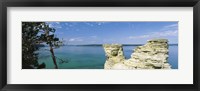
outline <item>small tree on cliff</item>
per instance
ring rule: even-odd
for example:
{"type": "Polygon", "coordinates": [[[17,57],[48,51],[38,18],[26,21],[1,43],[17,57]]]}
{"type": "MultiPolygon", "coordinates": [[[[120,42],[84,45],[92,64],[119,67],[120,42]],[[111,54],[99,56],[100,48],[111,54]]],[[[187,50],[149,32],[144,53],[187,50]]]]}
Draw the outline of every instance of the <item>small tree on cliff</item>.
{"type": "Polygon", "coordinates": [[[46,42],[47,45],[49,45],[50,51],[53,61],[54,64],[56,69],[58,68],[56,60],[56,56],[55,56],[53,47],[59,46],[57,45],[59,41],[59,38],[57,38],[54,36],[54,32],[57,31],[53,28],[49,27],[49,25],[45,23],[44,23],[42,27],[42,29],[43,33],[41,34],[39,39],[44,42],[46,42]]]}

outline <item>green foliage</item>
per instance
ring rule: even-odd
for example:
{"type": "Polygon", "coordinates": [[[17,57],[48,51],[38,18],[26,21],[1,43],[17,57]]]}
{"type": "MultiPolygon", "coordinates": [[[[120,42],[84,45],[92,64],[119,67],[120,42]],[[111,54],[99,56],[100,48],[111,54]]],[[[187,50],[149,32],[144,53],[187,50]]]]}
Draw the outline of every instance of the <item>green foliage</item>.
{"type": "Polygon", "coordinates": [[[56,30],[53,28],[49,27],[49,25],[45,23],[41,28],[40,31],[43,33],[39,36],[39,40],[43,42],[47,42],[45,43],[52,46],[56,46],[52,43],[59,41],[59,38],[56,38],[53,33],[55,33],[56,30]]]}
{"type": "Polygon", "coordinates": [[[51,47],[56,46],[58,46],[53,44],[56,44],[54,43],[59,41],[59,39],[55,37],[53,33],[56,31],[54,28],[49,27],[49,25],[47,23],[43,22],[22,22],[22,65],[23,69],[30,68],[38,68],[45,67],[45,65],[43,64],[39,65],[37,59],[38,59],[37,55],[39,54],[35,53],[38,49],[39,49],[37,45],[41,43],[45,43],[51,46],[51,47]]]}
{"type": "Polygon", "coordinates": [[[39,31],[41,26],[44,23],[40,22],[35,23],[31,22],[23,22],[22,25],[22,67],[25,68],[31,68],[31,65],[36,66],[38,66],[37,57],[37,53],[34,52],[39,49],[38,48],[38,46],[37,48],[36,43],[39,37],[37,35],[39,31]]]}

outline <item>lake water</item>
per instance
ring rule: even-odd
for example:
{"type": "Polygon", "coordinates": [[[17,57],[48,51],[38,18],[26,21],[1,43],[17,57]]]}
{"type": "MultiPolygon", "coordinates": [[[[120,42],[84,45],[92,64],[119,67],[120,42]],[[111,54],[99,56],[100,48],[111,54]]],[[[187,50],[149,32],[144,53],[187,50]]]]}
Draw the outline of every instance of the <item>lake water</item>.
{"type": "MultiPolygon", "coordinates": [[[[58,68],[61,69],[103,69],[104,67],[105,59],[106,61],[105,53],[102,46],[62,46],[62,47],[55,49],[54,50],[56,57],[58,58],[57,60],[58,68]],[[64,61],[69,61],[67,62],[69,63],[63,62],[60,60],[59,59],[61,59],[64,61]]],[[[50,52],[47,50],[45,50],[50,48],[48,47],[41,47],[39,51],[37,52],[39,53],[38,58],[39,63],[43,63],[43,61],[46,65],[46,69],[54,69],[54,67],[53,60],[52,60],[50,52]]],[[[174,46],[169,46],[169,56],[168,61],[172,66],[173,69],[178,69],[178,46],[176,46],[172,45],[174,46]]],[[[131,54],[136,46],[123,46],[124,54],[127,59],[130,58],[131,54]]]]}

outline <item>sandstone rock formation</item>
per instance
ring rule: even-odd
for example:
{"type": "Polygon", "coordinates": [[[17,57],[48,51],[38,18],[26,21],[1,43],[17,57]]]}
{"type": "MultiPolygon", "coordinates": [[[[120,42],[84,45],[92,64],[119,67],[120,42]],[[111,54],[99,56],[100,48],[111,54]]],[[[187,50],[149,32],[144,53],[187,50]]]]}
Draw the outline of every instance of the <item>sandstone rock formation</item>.
{"type": "Polygon", "coordinates": [[[107,59],[104,66],[105,69],[112,69],[112,68],[115,64],[123,62],[125,59],[123,52],[123,50],[122,45],[118,44],[110,44],[112,45],[108,44],[104,44],[106,45],[103,45],[106,55],[107,59]]]}
{"type": "Polygon", "coordinates": [[[118,44],[107,44],[103,45],[106,55],[107,58],[104,67],[106,69],[170,69],[171,67],[169,63],[168,62],[168,40],[164,39],[156,39],[152,40],[149,40],[145,45],[136,47],[131,55],[131,58],[126,60],[123,54],[123,50],[122,45],[118,44]]]}

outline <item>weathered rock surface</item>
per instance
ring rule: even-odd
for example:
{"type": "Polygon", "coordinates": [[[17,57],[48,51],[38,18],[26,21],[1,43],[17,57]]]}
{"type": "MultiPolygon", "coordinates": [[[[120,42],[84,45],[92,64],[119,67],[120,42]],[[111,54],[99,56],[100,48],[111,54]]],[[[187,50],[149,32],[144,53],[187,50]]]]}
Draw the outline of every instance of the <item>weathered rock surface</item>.
{"type": "Polygon", "coordinates": [[[122,45],[118,44],[106,44],[104,45],[103,45],[106,55],[107,59],[104,66],[105,69],[112,69],[112,68],[115,64],[123,62],[125,59],[123,52],[123,50],[122,45]]]}
{"type": "Polygon", "coordinates": [[[136,47],[131,55],[131,58],[126,60],[123,54],[123,50],[122,45],[118,44],[107,44],[103,45],[106,55],[107,58],[104,67],[106,69],[170,69],[171,67],[169,63],[168,62],[168,40],[164,39],[156,39],[152,40],[149,40],[145,45],[136,47]]]}

